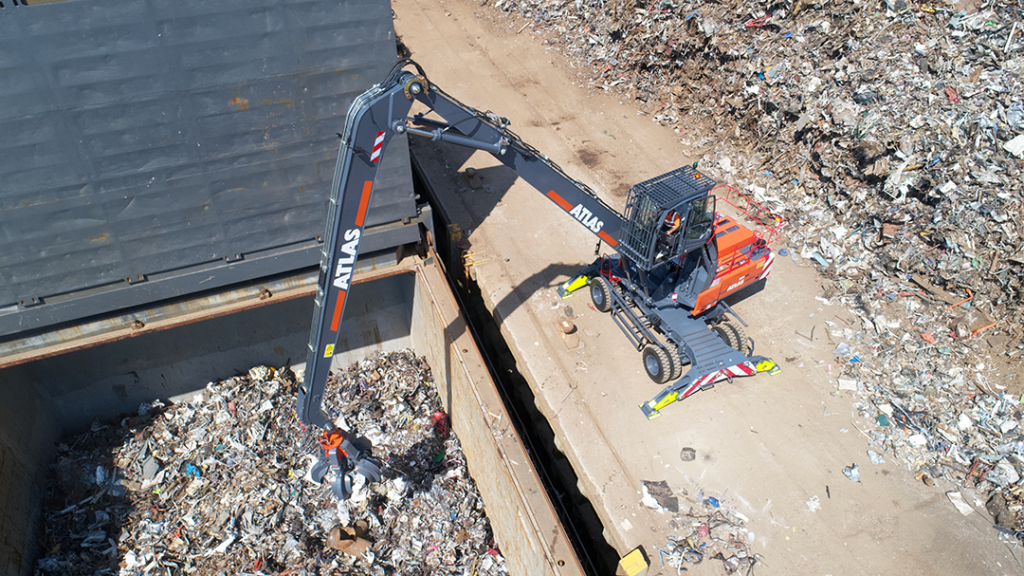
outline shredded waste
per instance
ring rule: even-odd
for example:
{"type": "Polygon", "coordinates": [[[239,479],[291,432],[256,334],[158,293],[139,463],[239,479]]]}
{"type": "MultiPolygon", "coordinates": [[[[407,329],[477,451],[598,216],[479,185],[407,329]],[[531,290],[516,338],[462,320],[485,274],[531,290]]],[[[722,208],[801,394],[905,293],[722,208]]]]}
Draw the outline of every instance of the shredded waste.
{"type": "Polygon", "coordinates": [[[389,353],[378,352],[332,376],[327,389],[327,410],[340,426],[373,442],[373,454],[383,462],[383,482],[367,485],[357,477],[355,494],[349,501],[336,503],[327,484],[317,485],[306,478],[316,437],[295,418],[296,376],[289,368],[254,367],[248,374],[209,384],[193,401],[170,405],[157,401],[141,405],[138,414],[110,424],[94,423],[89,432],[63,440],[44,504],[46,554],[37,564],[36,575],[77,575],[362,574],[508,574],[505,561],[495,544],[479,493],[468,470],[458,438],[451,431],[426,361],[407,350],[389,353]]]}
{"type": "Polygon", "coordinates": [[[692,481],[696,492],[692,496],[686,488],[674,489],[665,481],[642,481],[642,497],[639,503],[659,513],[672,515],[669,526],[673,534],[666,537],[665,545],[656,547],[658,554],[656,566],[670,567],[682,572],[707,560],[710,564],[720,562],[728,575],[738,571],[743,575],[751,574],[755,565],[764,562],[764,557],[753,551],[756,535],[745,526],[749,519],[743,514],[726,504],[719,498],[708,496],[700,485],[692,481]]]}
{"type": "Polygon", "coordinates": [[[577,71],[582,88],[610,93],[676,133],[707,173],[789,221],[777,246],[779,255],[818,269],[829,337],[836,348],[836,370],[828,370],[840,395],[850,393],[873,450],[906,466],[929,487],[939,478],[985,495],[999,534],[1024,541],[1024,440],[1020,427],[1024,375],[1011,369],[1024,352],[1024,241],[1020,224],[1024,217],[1024,26],[1021,3],[986,0],[974,3],[841,0],[767,2],[640,0],[491,0],[491,16],[545,44],[577,71]]]}

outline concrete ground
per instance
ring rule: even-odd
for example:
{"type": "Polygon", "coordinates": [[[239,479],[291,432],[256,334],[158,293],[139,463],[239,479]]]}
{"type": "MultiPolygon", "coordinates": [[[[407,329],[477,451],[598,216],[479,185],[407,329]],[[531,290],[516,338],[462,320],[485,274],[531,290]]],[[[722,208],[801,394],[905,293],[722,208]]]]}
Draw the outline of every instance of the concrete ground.
{"type": "MultiPolygon", "coordinates": [[[[752,551],[764,556],[756,574],[1009,574],[1023,571],[1010,549],[998,541],[985,510],[970,492],[964,494],[977,511],[964,517],[944,495],[957,487],[941,480],[929,488],[893,458],[875,467],[867,458],[868,440],[860,432],[873,424],[855,413],[847,392],[838,393],[830,365],[835,361],[825,322],[851,321],[844,310],[819,303],[816,271],[779,257],[765,289],[733,304],[748,323],[759,353],[779,361],[784,372],[724,383],[665,409],[661,418],[649,422],[637,406],[660,391],[642,372],[640,358],[608,316],[595,312],[584,293],[563,302],[552,288],[593,259],[595,237],[487,154],[415,139],[411,146],[441,197],[443,208],[469,237],[468,259],[483,293],[536,396],[580,478],[580,485],[602,518],[608,540],[622,554],[642,544],[653,562],[650,574],[676,573],[659,563],[657,548],[678,531],[669,525],[672,517],[641,505],[641,481],[666,481],[687,509],[700,491],[749,517],[748,527],[755,535],[752,551]],[[570,308],[582,345],[570,350],[556,327],[570,308]],[[463,174],[469,166],[480,171],[483,187],[473,191],[463,174]],[[862,483],[848,481],[841,469],[858,462],[862,483]],[[682,447],[694,447],[698,458],[687,462],[679,458],[682,447]]],[[[511,118],[513,130],[621,210],[628,185],[692,162],[688,133],[679,135],[582,81],[559,53],[517,26],[498,20],[477,0],[393,0],[397,33],[433,82],[466,104],[511,118]]],[[[705,561],[687,573],[722,574],[721,562],[705,561]]]]}

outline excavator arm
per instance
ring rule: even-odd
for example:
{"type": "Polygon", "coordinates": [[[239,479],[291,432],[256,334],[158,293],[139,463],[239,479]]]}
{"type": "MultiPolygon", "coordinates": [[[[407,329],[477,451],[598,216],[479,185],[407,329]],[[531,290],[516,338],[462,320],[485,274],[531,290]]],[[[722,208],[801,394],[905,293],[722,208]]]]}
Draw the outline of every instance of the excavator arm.
{"type": "Polygon", "coordinates": [[[619,232],[623,225],[622,216],[602,200],[585,184],[567,175],[560,167],[508,129],[509,120],[490,113],[481,113],[461,103],[435,86],[429,92],[421,94],[417,99],[446,121],[435,121],[422,112],[411,118],[406,124],[396,123],[397,131],[485,150],[557,205],[612,248],[616,247],[619,232]]]}
{"type": "Polygon", "coordinates": [[[598,308],[609,313],[643,357],[648,375],[658,383],[676,381],[640,407],[649,418],[657,417],[661,408],[719,381],[777,369],[771,360],[751,355],[741,329],[723,324],[725,313],[735,315],[720,297],[767,276],[773,257],[765,242],[739,224],[714,214],[713,181],[689,165],[630,187],[624,218],[594,193],[508,129],[508,119],[464,105],[429,82],[421,68],[410,60],[401,60],[383,82],[354,99],[347,116],[334,175],[304,381],[300,387],[297,412],[302,421],[323,430],[320,457],[310,471],[315,481],[329,480],[338,500],[351,496],[353,471],[374,482],[379,479],[381,469],[365,445],[334,425],[323,410],[322,403],[380,162],[392,138],[401,133],[487,151],[619,254],[614,260],[601,258],[559,289],[563,295],[587,284],[598,308]],[[672,236],[661,223],[672,215],[682,227],[672,236]],[[684,359],[691,368],[683,374],[684,359]],[[618,282],[612,291],[607,280],[618,282]]]}
{"type": "Polygon", "coordinates": [[[343,133],[332,188],[304,380],[299,390],[297,413],[303,422],[323,429],[320,458],[310,472],[315,481],[329,480],[337,499],[347,499],[351,493],[351,474],[354,470],[373,482],[379,478],[379,465],[347,431],[338,429],[323,411],[322,403],[358,255],[366,218],[380,162],[393,136],[403,133],[487,151],[614,249],[623,223],[622,217],[584,184],[569,177],[563,170],[508,129],[508,120],[489,113],[483,113],[463,104],[428,82],[421,68],[410,60],[401,60],[383,82],[357,97],[349,109],[343,133]],[[417,102],[427,109],[409,117],[412,107],[417,102]],[[412,65],[416,72],[405,70],[412,65]]]}

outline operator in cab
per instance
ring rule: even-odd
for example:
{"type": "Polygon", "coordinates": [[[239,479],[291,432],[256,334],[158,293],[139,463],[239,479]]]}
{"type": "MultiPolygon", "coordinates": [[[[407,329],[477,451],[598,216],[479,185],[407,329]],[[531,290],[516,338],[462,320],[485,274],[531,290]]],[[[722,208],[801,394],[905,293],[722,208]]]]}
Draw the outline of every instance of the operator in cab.
{"type": "Polygon", "coordinates": [[[677,210],[670,210],[666,215],[664,223],[666,230],[666,235],[671,235],[678,231],[681,226],[681,217],[677,210]]]}

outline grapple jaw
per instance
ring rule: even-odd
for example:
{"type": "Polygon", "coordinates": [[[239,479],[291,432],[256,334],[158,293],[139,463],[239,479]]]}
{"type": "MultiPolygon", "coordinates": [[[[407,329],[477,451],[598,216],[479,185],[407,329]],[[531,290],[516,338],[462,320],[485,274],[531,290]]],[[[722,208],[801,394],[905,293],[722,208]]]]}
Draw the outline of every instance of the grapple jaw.
{"type": "Polygon", "coordinates": [[[325,431],[319,442],[320,448],[318,460],[311,466],[310,477],[319,484],[326,479],[330,484],[334,495],[339,501],[349,499],[352,494],[352,472],[360,474],[369,482],[378,482],[381,478],[379,463],[365,450],[357,445],[348,433],[336,428],[329,432],[325,431]]]}

